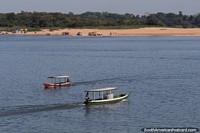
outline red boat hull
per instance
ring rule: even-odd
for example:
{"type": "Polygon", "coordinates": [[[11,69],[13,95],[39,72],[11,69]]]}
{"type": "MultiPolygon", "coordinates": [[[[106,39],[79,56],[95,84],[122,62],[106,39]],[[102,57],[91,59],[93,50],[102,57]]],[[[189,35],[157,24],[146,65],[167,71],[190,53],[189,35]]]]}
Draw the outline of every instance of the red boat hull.
{"type": "Polygon", "coordinates": [[[43,84],[45,88],[45,89],[58,88],[68,86],[72,85],[71,84],[70,82],[65,82],[67,83],[54,83],[56,84],[50,83],[43,83],[43,84]]]}

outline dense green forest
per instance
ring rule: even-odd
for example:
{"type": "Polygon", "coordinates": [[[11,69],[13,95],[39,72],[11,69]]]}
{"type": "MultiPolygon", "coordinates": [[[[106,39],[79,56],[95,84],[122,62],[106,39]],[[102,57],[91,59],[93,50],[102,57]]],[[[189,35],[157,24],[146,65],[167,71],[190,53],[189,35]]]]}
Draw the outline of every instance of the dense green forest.
{"type": "Polygon", "coordinates": [[[80,14],[75,14],[71,12],[67,13],[57,13],[35,12],[26,12],[22,11],[21,13],[0,13],[0,27],[7,27],[11,28],[28,27],[33,29],[48,28],[127,28],[150,27],[170,27],[191,28],[200,27],[200,14],[192,15],[183,15],[181,11],[180,12],[176,14],[172,13],[165,13],[159,12],[155,14],[151,14],[140,16],[127,13],[125,14],[120,14],[104,12],[87,12],[80,14]]]}

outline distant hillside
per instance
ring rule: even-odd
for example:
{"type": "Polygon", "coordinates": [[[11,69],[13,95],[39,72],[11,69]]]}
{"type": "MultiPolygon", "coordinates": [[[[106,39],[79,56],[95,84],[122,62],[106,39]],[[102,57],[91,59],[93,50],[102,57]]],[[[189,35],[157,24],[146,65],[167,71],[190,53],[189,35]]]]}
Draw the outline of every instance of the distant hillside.
{"type": "Polygon", "coordinates": [[[8,27],[12,28],[25,27],[29,27],[34,29],[43,28],[127,28],[150,27],[170,27],[191,28],[200,27],[200,14],[193,15],[187,16],[189,15],[183,15],[181,11],[177,14],[171,13],[164,13],[160,12],[155,14],[151,14],[142,16],[130,14],[128,13],[124,14],[120,14],[105,12],[87,12],[80,14],[75,14],[71,12],[69,13],[58,13],[36,12],[23,12],[19,13],[0,13],[0,27],[8,27]]]}

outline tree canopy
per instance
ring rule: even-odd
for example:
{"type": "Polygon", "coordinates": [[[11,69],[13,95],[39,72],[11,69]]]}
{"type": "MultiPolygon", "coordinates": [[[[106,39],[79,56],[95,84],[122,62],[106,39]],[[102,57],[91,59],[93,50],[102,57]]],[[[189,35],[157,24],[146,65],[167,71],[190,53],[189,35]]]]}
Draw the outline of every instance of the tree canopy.
{"type": "Polygon", "coordinates": [[[200,27],[200,14],[192,15],[183,15],[181,11],[177,14],[171,13],[165,13],[159,12],[155,14],[144,15],[142,16],[130,14],[129,13],[121,14],[105,12],[87,12],[80,14],[75,14],[71,12],[67,13],[51,12],[50,13],[44,12],[26,12],[22,11],[21,13],[0,13],[0,27],[20,27],[43,28],[48,28],[52,27],[65,28],[88,28],[92,27],[101,28],[123,28],[146,27],[172,27],[191,28],[200,27]]]}

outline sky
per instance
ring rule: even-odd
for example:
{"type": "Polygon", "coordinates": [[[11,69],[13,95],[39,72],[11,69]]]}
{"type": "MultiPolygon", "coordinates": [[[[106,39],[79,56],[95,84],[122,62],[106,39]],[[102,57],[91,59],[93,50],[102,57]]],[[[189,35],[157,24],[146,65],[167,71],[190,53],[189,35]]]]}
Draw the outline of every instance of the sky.
{"type": "Polygon", "coordinates": [[[97,12],[106,12],[123,14],[126,13],[130,13],[136,15],[146,15],[150,13],[155,13],[160,12],[169,13],[169,12],[178,14],[180,10],[184,14],[189,15],[193,15],[197,13],[200,13],[200,0],[0,0],[0,13],[8,13],[13,12],[18,13],[22,11],[26,11],[31,12],[35,11],[38,12],[61,12],[65,13],[72,12],[76,14],[80,14],[88,11],[97,12]]]}

